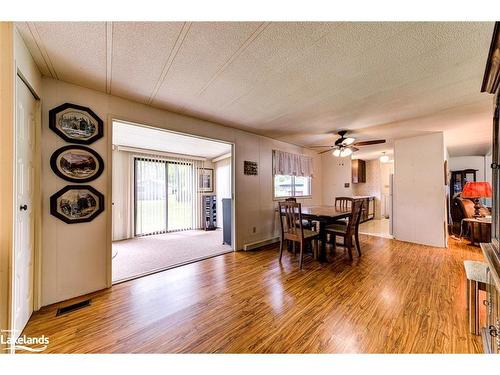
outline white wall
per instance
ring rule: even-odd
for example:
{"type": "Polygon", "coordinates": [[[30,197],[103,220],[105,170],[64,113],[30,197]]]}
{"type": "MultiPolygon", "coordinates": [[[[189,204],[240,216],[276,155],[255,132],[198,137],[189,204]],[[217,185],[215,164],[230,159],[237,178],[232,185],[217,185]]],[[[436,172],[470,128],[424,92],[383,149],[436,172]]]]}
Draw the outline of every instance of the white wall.
{"type": "Polygon", "coordinates": [[[312,185],[313,198],[305,200],[309,204],[321,204],[321,162],[316,153],[296,146],[206,121],[161,110],[113,96],[48,78],[44,78],[42,83],[44,100],[42,108],[43,124],[42,170],[43,224],[43,304],[46,305],[104,288],[108,285],[111,275],[107,273],[109,260],[108,247],[111,242],[111,220],[109,194],[111,183],[108,173],[111,123],[111,117],[235,143],[235,194],[236,248],[241,249],[245,244],[277,236],[279,229],[274,210],[275,206],[272,196],[272,149],[278,149],[289,152],[311,154],[314,158],[315,174],[312,185]],[[105,172],[90,184],[106,196],[106,211],[89,223],[68,225],[49,214],[49,197],[67,184],[51,171],[49,161],[51,154],[66,143],[48,128],[48,111],[65,101],[89,107],[105,122],[105,136],[91,145],[105,160],[105,172]],[[247,176],[243,174],[243,160],[258,161],[258,176],[247,176]]]}
{"type": "Polygon", "coordinates": [[[434,133],[428,135],[396,140],[394,146],[394,189],[393,193],[394,211],[393,233],[395,238],[399,240],[446,248],[446,235],[445,224],[446,218],[445,207],[446,201],[444,175],[444,167],[445,153],[443,133],[434,133]]]}
{"type": "Polygon", "coordinates": [[[333,205],[334,203],[335,197],[342,196],[352,196],[353,194],[351,170],[351,158],[341,158],[335,157],[330,153],[324,153],[321,158],[322,188],[322,204],[327,205],[333,205]],[[345,188],[345,183],[349,183],[349,187],[345,188]]]}
{"type": "MultiPolygon", "coordinates": [[[[476,177],[477,181],[485,181],[485,156],[463,156],[461,157],[450,157],[448,162],[449,164],[449,170],[451,171],[467,169],[474,169],[478,170],[476,173],[476,177]]],[[[491,177],[489,181],[491,182],[491,177]]]]}
{"type": "Polygon", "coordinates": [[[231,198],[231,158],[225,158],[225,159],[218,161],[214,163],[215,167],[215,181],[216,185],[217,207],[217,221],[218,227],[223,228],[223,222],[222,199],[227,198],[231,198]]]}

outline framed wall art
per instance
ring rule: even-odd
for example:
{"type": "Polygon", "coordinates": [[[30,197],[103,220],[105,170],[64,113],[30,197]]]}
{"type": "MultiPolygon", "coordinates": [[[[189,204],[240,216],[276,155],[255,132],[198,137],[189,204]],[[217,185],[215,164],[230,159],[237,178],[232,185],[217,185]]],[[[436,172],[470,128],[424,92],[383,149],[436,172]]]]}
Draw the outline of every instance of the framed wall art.
{"type": "Polygon", "coordinates": [[[249,161],[244,161],[244,174],[247,175],[258,175],[258,166],[257,162],[249,161]]]}
{"type": "Polygon", "coordinates": [[[50,211],[52,215],[69,224],[88,222],[92,221],[96,217],[104,210],[104,196],[94,188],[88,185],[68,185],[50,197],[50,211]]]}
{"type": "Polygon", "coordinates": [[[88,145],[103,137],[103,121],[89,108],[69,103],[65,103],[49,111],[49,127],[64,140],[70,143],[84,144],[88,145]]]}
{"type": "Polygon", "coordinates": [[[52,155],[50,161],[51,168],[56,175],[67,181],[79,183],[85,183],[97,179],[102,173],[104,168],[104,164],[103,160],[98,153],[88,147],[76,145],[72,145],[58,148],[52,155]]]}
{"type": "Polygon", "coordinates": [[[209,168],[198,168],[198,191],[201,192],[213,192],[213,176],[214,170],[209,168]]]}

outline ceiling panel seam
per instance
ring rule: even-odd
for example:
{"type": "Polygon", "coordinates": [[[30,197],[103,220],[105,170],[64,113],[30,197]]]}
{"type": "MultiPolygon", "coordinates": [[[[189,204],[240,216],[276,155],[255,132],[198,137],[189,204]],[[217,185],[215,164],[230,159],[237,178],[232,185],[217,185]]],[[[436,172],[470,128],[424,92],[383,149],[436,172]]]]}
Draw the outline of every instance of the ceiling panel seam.
{"type": "Polygon", "coordinates": [[[113,39],[113,22],[106,22],[106,93],[111,94],[112,71],[113,39]]]}
{"type": "Polygon", "coordinates": [[[39,50],[41,55],[48,70],[52,78],[59,79],[51,60],[36,27],[36,25],[32,22],[27,22],[27,25],[30,32],[36,45],[39,50]]]}
{"type": "Polygon", "coordinates": [[[170,52],[159,79],[155,85],[154,89],[147,102],[147,104],[151,104],[153,101],[166,78],[172,66],[174,61],[184,42],[189,32],[191,26],[191,22],[185,22],[182,27],[180,32],[172,49],[170,52]]]}
{"type": "Polygon", "coordinates": [[[200,90],[196,95],[201,95],[205,91],[208,89],[208,88],[232,63],[238,57],[263,33],[272,22],[265,22],[260,24],[258,28],[246,39],[243,43],[230,57],[215,73],[210,79],[200,90]]]}

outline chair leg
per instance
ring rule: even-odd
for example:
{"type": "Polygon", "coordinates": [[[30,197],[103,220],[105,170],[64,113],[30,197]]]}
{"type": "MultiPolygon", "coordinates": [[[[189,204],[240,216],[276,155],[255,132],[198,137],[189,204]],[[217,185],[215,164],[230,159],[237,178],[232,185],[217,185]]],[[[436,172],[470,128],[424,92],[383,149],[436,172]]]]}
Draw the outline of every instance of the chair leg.
{"type": "Polygon", "coordinates": [[[300,242],[300,247],[299,264],[299,269],[302,269],[303,257],[303,253],[304,247],[303,242],[300,242]]]}
{"type": "Polygon", "coordinates": [[[350,260],[353,260],[352,249],[352,238],[348,238],[344,237],[345,244],[347,248],[348,252],[348,253],[350,260]]]}
{"type": "Polygon", "coordinates": [[[358,255],[359,256],[361,256],[361,250],[359,240],[359,234],[357,230],[355,233],[355,239],[358,255]]]}
{"type": "Polygon", "coordinates": [[[292,241],[292,250],[294,255],[296,255],[296,246],[295,241],[292,241]]]}
{"type": "Polygon", "coordinates": [[[281,262],[283,250],[284,245],[284,241],[282,238],[280,241],[280,245],[279,260],[281,262]]]}
{"type": "Polygon", "coordinates": [[[478,283],[473,280],[467,280],[468,284],[468,288],[469,294],[468,298],[469,320],[469,329],[471,333],[475,335],[479,335],[479,294],[478,283]]]}

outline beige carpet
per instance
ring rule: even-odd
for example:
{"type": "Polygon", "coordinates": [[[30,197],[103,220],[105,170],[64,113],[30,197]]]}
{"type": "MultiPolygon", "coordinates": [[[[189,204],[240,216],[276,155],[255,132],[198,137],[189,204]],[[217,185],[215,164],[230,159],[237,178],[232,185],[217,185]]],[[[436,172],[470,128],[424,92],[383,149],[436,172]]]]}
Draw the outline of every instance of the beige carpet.
{"type": "Polygon", "coordinates": [[[190,230],[135,238],[121,241],[117,241],[113,243],[113,252],[112,275],[113,282],[171,267],[207,257],[224,253],[231,251],[231,246],[222,244],[222,230],[211,231],[195,230],[190,230]]]}

